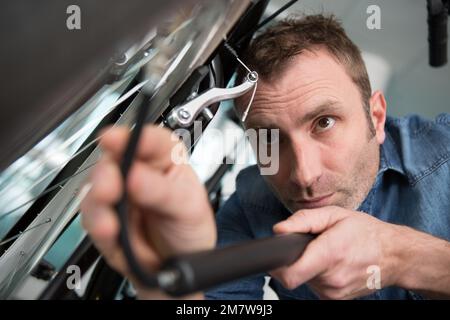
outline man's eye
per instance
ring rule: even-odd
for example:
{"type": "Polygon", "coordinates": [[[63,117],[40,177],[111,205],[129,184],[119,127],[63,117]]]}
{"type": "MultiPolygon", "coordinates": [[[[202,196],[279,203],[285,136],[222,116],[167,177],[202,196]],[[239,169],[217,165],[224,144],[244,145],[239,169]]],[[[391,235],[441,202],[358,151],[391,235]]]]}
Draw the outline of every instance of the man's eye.
{"type": "Polygon", "coordinates": [[[320,132],[323,131],[327,130],[333,127],[336,121],[334,118],[330,117],[321,117],[316,123],[316,125],[314,129],[320,132]]]}

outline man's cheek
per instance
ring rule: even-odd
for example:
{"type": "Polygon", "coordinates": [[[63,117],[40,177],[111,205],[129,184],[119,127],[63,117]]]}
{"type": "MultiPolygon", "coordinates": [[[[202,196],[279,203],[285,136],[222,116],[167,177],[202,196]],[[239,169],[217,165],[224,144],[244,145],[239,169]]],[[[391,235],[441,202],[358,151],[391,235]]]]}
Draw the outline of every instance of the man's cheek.
{"type": "Polygon", "coordinates": [[[322,155],[323,165],[326,170],[333,175],[344,177],[350,174],[352,168],[355,164],[360,154],[360,148],[356,142],[350,141],[341,141],[340,143],[336,143],[329,147],[322,155]]]}

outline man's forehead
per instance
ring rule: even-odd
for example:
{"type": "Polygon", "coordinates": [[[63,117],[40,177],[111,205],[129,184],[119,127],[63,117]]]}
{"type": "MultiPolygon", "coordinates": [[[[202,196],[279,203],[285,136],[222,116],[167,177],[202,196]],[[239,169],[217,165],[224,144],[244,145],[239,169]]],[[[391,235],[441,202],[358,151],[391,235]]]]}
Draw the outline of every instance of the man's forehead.
{"type": "MultiPolygon", "coordinates": [[[[341,101],[339,91],[331,82],[326,79],[322,79],[292,86],[290,90],[279,90],[269,85],[266,86],[259,84],[254,98],[251,105],[249,115],[262,114],[274,112],[284,112],[295,109],[297,113],[307,113],[321,107],[335,105],[341,101]]],[[[238,113],[242,113],[244,108],[247,107],[252,95],[248,93],[235,101],[236,108],[238,113]]]]}
{"type": "Polygon", "coordinates": [[[347,74],[345,67],[325,49],[312,50],[314,51],[307,50],[291,58],[284,66],[280,72],[275,72],[273,76],[265,82],[262,78],[263,85],[267,85],[277,89],[278,90],[286,90],[300,82],[302,82],[306,84],[317,79],[328,79],[331,81],[339,81],[346,80],[351,81],[351,78],[347,74]]]}
{"type": "MultiPolygon", "coordinates": [[[[269,79],[261,78],[258,82],[258,88],[248,116],[247,127],[255,125],[262,126],[262,122],[270,128],[269,119],[281,112],[295,109],[295,117],[301,122],[307,122],[313,115],[325,112],[335,112],[343,108],[343,101],[352,91],[359,96],[358,90],[342,65],[330,55],[326,49],[321,49],[312,51],[306,51],[291,59],[279,76],[273,76],[269,79]]],[[[242,110],[247,106],[251,95],[247,94],[235,101],[238,113],[242,114],[242,110]]]]}

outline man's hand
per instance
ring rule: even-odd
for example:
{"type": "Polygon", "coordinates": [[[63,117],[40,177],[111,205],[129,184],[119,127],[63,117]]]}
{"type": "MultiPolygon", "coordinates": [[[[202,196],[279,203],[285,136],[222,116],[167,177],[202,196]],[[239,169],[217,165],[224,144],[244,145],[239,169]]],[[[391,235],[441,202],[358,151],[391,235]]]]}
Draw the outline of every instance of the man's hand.
{"type": "Polygon", "coordinates": [[[306,282],[321,298],[330,299],[350,299],[372,293],[375,288],[368,288],[367,281],[371,275],[368,271],[369,266],[376,266],[380,271],[381,286],[385,287],[397,283],[400,263],[397,251],[400,231],[398,226],[383,222],[362,212],[356,212],[337,207],[325,207],[316,209],[298,211],[288,219],[275,225],[274,232],[279,233],[311,233],[320,235],[308,245],[303,255],[292,265],[272,271],[272,275],[277,279],[287,288],[291,290],[306,282]]]}
{"type": "MultiPolygon", "coordinates": [[[[148,125],[142,132],[134,162],[125,185],[129,196],[129,213],[130,221],[128,233],[130,238],[131,245],[138,260],[149,272],[154,272],[163,260],[170,255],[213,248],[217,237],[213,213],[208,201],[206,191],[191,168],[188,164],[174,164],[172,155],[186,159],[188,155],[183,145],[172,138],[169,130],[148,125]]],[[[129,138],[129,130],[122,128],[114,128],[108,130],[99,143],[105,153],[92,171],[90,180],[92,187],[81,206],[83,227],[87,230],[96,246],[111,266],[126,277],[133,279],[128,269],[126,261],[117,240],[120,227],[114,207],[122,195],[124,184],[120,172],[119,165],[129,138]]],[[[161,298],[165,296],[156,291],[142,289],[138,283],[134,282],[140,297],[152,297],[161,298]]]]}

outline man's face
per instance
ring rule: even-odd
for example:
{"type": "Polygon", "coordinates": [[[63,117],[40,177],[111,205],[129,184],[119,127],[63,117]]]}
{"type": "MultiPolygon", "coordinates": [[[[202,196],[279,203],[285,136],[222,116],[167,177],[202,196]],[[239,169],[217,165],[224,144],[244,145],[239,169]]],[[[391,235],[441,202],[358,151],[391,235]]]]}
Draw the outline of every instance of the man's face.
{"type": "Polygon", "coordinates": [[[298,210],[332,205],[336,205],[349,209],[356,209],[365,198],[373,183],[379,166],[379,145],[384,139],[384,128],[385,107],[378,116],[371,114],[371,119],[374,123],[376,134],[371,133],[359,90],[345,71],[344,67],[331,57],[324,48],[313,52],[305,52],[293,58],[282,74],[276,76],[270,81],[259,81],[257,92],[245,124],[246,128],[263,129],[279,128],[279,171],[274,175],[264,176],[277,196],[292,213],[298,210]]]}

